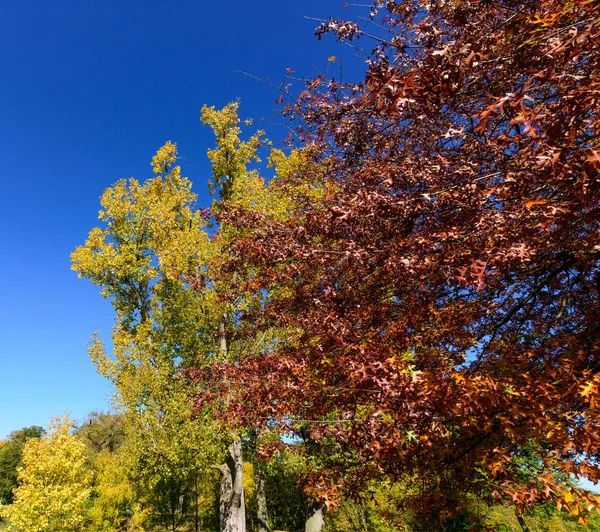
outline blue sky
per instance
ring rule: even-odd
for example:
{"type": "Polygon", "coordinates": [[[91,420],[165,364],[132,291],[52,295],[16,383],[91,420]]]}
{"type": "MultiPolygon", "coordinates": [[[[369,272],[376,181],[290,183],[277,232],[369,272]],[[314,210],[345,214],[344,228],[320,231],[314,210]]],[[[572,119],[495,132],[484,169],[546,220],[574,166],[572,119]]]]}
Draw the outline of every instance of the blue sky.
{"type": "Polygon", "coordinates": [[[91,283],[78,279],[69,268],[69,254],[96,224],[101,192],[119,178],[135,176],[140,179],[151,176],[150,158],[167,139],[178,142],[184,174],[192,179],[201,202],[208,205],[207,182],[210,170],[204,153],[211,145],[211,133],[198,122],[202,104],[221,106],[240,97],[242,116],[255,118],[273,136],[281,135],[274,115],[276,92],[249,77],[233,72],[238,69],[279,82],[286,68],[294,68],[299,75],[311,76],[326,68],[329,54],[351,59],[353,52],[328,38],[318,42],[313,33],[316,23],[303,17],[354,16],[358,11],[342,10],[342,0],[325,0],[240,2],[79,0],[4,2],[0,38],[2,82],[0,88],[0,158],[3,172],[0,215],[2,300],[0,312],[0,437],[28,425],[45,425],[52,416],[70,411],[76,419],[95,409],[106,409],[109,387],[86,356],[86,344],[93,332],[100,329],[106,339],[114,317],[110,306],[91,283]]]}

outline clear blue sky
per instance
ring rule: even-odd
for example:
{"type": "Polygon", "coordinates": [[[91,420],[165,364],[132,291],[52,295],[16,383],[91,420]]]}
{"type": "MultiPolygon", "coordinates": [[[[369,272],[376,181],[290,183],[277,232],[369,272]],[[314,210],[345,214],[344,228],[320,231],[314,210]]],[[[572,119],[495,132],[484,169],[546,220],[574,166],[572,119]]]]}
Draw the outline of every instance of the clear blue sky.
{"type": "Polygon", "coordinates": [[[107,409],[108,384],[96,372],[85,351],[88,338],[98,329],[106,339],[113,321],[112,309],[90,282],[79,280],[69,268],[69,254],[96,224],[100,193],[120,177],[151,177],[149,162],[155,150],[167,140],[178,142],[184,174],[192,179],[203,203],[209,204],[206,185],[210,170],[204,153],[211,144],[211,133],[198,122],[202,104],[221,106],[241,97],[243,116],[269,119],[261,125],[277,137],[277,118],[271,118],[277,94],[264,85],[233,71],[240,69],[278,82],[287,67],[309,77],[326,68],[328,55],[350,56],[352,51],[327,38],[320,42],[312,35],[316,23],[303,17],[355,16],[358,11],[342,10],[342,0],[307,0],[289,3],[276,0],[219,2],[130,0],[28,0],[4,3],[0,39],[2,81],[0,85],[0,157],[2,170],[0,268],[2,303],[0,314],[0,439],[13,430],[35,424],[44,426],[52,416],[70,411],[76,419],[95,409],[107,409]]]}

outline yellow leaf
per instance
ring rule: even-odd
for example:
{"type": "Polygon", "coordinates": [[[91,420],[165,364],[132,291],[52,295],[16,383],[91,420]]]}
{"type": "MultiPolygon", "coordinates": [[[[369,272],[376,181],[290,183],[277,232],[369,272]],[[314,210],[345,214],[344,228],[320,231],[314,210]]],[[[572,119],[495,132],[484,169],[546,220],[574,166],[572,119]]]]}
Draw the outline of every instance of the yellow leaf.
{"type": "Polygon", "coordinates": [[[464,375],[456,373],[452,375],[452,378],[457,384],[465,380],[465,379],[464,375]]]}
{"type": "Polygon", "coordinates": [[[595,390],[595,381],[593,380],[585,384],[580,386],[580,395],[584,396],[585,397],[589,397],[595,390]]]}

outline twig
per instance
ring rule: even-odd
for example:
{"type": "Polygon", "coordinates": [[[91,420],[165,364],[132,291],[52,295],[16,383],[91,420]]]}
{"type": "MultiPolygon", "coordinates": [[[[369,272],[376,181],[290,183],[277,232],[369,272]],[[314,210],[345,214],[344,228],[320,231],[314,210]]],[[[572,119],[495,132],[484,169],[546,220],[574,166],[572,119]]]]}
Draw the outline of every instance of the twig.
{"type": "Polygon", "coordinates": [[[297,99],[292,96],[287,90],[283,88],[284,82],[279,86],[269,81],[247,72],[242,70],[235,70],[234,73],[239,73],[261,82],[277,90],[289,98],[295,103],[298,104],[297,99]]]}

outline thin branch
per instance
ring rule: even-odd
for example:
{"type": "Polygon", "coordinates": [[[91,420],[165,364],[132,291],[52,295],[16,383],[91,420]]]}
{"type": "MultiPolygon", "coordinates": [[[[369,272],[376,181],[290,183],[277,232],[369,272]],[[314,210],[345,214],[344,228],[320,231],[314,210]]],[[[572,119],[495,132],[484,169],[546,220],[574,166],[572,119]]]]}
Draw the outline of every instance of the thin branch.
{"type": "Polygon", "coordinates": [[[268,80],[259,77],[242,70],[235,70],[234,73],[239,73],[261,82],[275,89],[289,98],[296,104],[298,104],[297,99],[292,96],[287,90],[283,88],[284,86],[284,82],[279,86],[275,84],[268,80]]]}
{"type": "Polygon", "coordinates": [[[356,422],[356,420],[350,419],[321,420],[313,419],[302,419],[298,418],[290,419],[280,419],[278,420],[271,417],[256,417],[259,419],[267,420],[282,424],[295,423],[307,423],[318,424],[341,423],[349,423],[356,422]]]}

